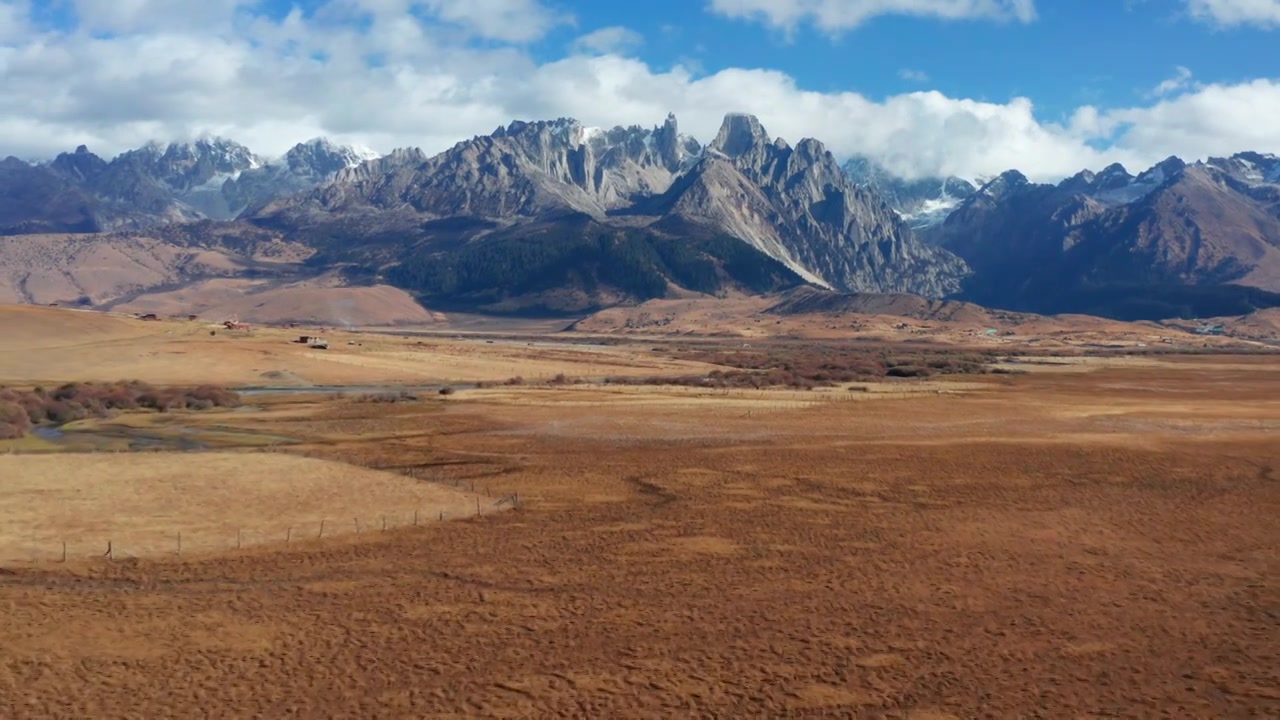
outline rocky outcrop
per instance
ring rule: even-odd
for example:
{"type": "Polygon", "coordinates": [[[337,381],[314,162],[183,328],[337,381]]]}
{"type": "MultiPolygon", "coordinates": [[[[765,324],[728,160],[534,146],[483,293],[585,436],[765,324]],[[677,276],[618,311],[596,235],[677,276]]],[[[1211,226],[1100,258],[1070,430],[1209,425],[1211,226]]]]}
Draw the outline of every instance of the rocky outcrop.
{"type": "Polygon", "coordinates": [[[366,225],[383,234],[391,232],[386,213],[396,212],[396,232],[417,232],[418,246],[456,245],[492,228],[443,221],[477,217],[504,227],[556,215],[585,216],[615,227],[652,227],[655,232],[678,237],[696,225],[698,236],[721,234],[742,241],[811,283],[840,290],[910,292],[939,297],[957,290],[967,267],[950,253],[921,244],[895,213],[872,193],[851,183],[831,154],[816,140],[803,140],[794,149],[782,140],[773,141],[755,116],[730,113],[713,142],[704,149],[680,132],[674,115],[655,128],[590,129],[570,119],[542,122],[515,122],[428,159],[415,151],[400,151],[385,159],[340,172],[329,184],[303,196],[281,200],[260,212],[258,221],[280,228],[290,223],[333,226],[335,218],[362,216],[366,225]]]}
{"type": "Polygon", "coordinates": [[[664,199],[667,211],[686,219],[716,226],[776,258],[813,283],[845,292],[908,292],[937,298],[958,290],[967,269],[963,262],[947,251],[930,247],[917,240],[898,215],[872,192],[854,185],[825,146],[815,139],[803,139],[794,148],[780,138],[772,141],[756,117],[731,113],[702,158],[677,183],[664,199]]]}
{"type": "Polygon", "coordinates": [[[222,193],[224,183],[238,176],[241,172],[261,166],[262,161],[244,146],[226,139],[202,139],[192,143],[150,144],[122,154],[110,162],[88,185],[91,191],[112,203],[123,212],[135,211],[156,216],[161,221],[182,221],[206,218],[227,219],[235,216],[222,193]]]}
{"type": "Polygon", "coordinates": [[[323,137],[293,146],[281,159],[244,170],[224,182],[220,190],[231,216],[254,212],[276,199],[308,191],[332,180],[340,173],[379,158],[374,152],[336,144],[323,137]]]}
{"type": "Polygon", "coordinates": [[[531,122],[518,121],[462,143],[430,159],[417,149],[399,150],[380,160],[340,172],[331,183],[304,197],[282,200],[258,214],[265,217],[302,210],[329,212],[409,208],[434,218],[465,216],[507,220],[533,217],[552,211],[574,211],[600,218],[641,198],[665,191],[700,148],[696,141],[679,133],[675,117],[669,116],[663,125],[648,130],[637,126],[607,130],[586,127],[571,119],[531,122]]]}
{"type": "Polygon", "coordinates": [[[967,180],[955,176],[919,178],[908,180],[893,174],[870,158],[860,156],[849,159],[842,167],[855,184],[871,191],[882,199],[901,216],[913,230],[927,229],[942,223],[953,210],[976,190],[975,186],[967,180]]]}

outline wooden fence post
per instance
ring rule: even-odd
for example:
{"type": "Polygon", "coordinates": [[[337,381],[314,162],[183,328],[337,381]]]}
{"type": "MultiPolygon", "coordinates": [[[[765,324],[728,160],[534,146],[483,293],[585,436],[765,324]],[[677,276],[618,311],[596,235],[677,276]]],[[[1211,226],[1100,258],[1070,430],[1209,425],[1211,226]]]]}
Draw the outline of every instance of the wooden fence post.
{"type": "Polygon", "coordinates": [[[291,541],[291,536],[292,530],[291,526],[287,528],[286,540],[286,544],[289,544],[291,541]]]}
{"type": "Polygon", "coordinates": [[[67,560],[67,545],[64,540],[62,543],[62,555],[61,562],[65,563],[67,560]]]}
{"type": "Polygon", "coordinates": [[[323,538],[323,535],[325,527],[325,521],[323,518],[320,524],[319,536],[319,538],[323,538]]]}
{"type": "Polygon", "coordinates": [[[385,532],[387,528],[386,517],[384,514],[381,519],[382,523],[381,530],[385,532]]]}
{"type": "Polygon", "coordinates": [[[355,531],[358,535],[360,532],[360,526],[358,517],[354,519],[355,531]]]}
{"type": "Polygon", "coordinates": [[[180,556],[182,552],[182,544],[181,533],[179,530],[177,533],[177,554],[180,556]]]}
{"type": "Polygon", "coordinates": [[[107,550],[104,555],[110,560],[114,560],[113,549],[113,545],[111,540],[109,540],[107,550]]]}
{"type": "Polygon", "coordinates": [[[415,509],[414,514],[413,525],[416,526],[419,524],[419,512],[415,509]]]}
{"type": "Polygon", "coordinates": [[[238,550],[242,548],[242,530],[239,528],[237,528],[237,542],[236,546],[238,550]]]}

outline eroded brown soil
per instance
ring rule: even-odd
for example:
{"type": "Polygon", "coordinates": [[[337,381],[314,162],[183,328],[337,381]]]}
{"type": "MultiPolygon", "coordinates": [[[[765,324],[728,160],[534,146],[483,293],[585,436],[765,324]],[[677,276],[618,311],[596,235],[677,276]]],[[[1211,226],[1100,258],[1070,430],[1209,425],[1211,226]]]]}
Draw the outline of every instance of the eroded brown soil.
{"type": "Polygon", "coordinates": [[[396,468],[493,493],[519,492],[524,509],[464,521],[310,545],[203,559],[12,569],[0,578],[0,717],[440,717],[1275,718],[1280,711],[1280,452],[1280,373],[1273,369],[1203,370],[1187,366],[994,379],[986,392],[743,412],[706,399],[661,405],[601,394],[599,404],[553,404],[557,391],[528,389],[526,402],[449,400],[446,412],[368,407],[381,418],[359,419],[360,410],[321,408],[272,418],[277,432],[325,434],[307,453],[396,468]],[[343,428],[380,430],[378,440],[333,440],[343,428]]]}

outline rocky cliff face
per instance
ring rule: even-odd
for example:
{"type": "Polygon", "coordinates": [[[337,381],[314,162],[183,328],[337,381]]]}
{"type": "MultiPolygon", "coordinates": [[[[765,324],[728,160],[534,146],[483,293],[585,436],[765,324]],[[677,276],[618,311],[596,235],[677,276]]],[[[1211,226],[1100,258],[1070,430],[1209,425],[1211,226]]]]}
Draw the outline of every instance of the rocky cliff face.
{"type": "MultiPolygon", "coordinates": [[[[534,123],[516,122],[427,159],[418,151],[401,151],[379,161],[339,172],[332,182],[306,195],[284,199],[264,208],[258,220],[278,228],[290,223],[329,227],[359,214],[365,226],[389,235],[388,213],[395,213],[397,233],[427,227],[417,242],[424,247],[463,243],[492,229],[562,214],[569,217],[585,216],[614,227],[650,227],[657,233],[677,236],[696,225],[698,236],[721,234],[742,241],[812,283],[841,290],[913,292],[939,297],[957,289],[966,265],[948,252],[920,244],[894,212],[869,191],[854,186],[819,141],[805,140],[793,149],[783,141],[771,141],[755,116],[730,114],[714,141],[704,150],[694,139],[681,135],[673,115],[654,128],[590,129],[570,119],[534,123]],[[491,222],[481,226],[458,222],[465,218],[491,222]]],[[[342,231],[330,230],[328,235],[348,237],[352,223],[347,221],[342,231]]]]}
{"type": "Polygon", "coordinates": [[[113,203],[124,212],[135,210],[170,221],[194,220],[203,218],[226,219],[234,216],[222,194],[222,185],[247,170],[261,166],[262,161],[244,146],[226,139],[202,139],[193,143],[151,144],[122,154],[107,164],[86,186],[97,195],[113,203]]]}
{"type": "Polygon", "coordinates": [[[881,198],[892,208],[915,230],[923,230],[940,224],[965,199],[975,192],[975,186],[967,180],[954,176],[921,178],[909,180],[896,176],[867,157],[853,157],[842,166],[846,174],[859,186],[869,190],[881,198]]]}
{"type": "Polygon", "coordinates": [[[783,139],[772,140],[754,115],[730,114],[704,155],[678,182],[666,198],[670,212],[688,219],[715,225],[775,257],[815,284],[849,292],[909,292],[937,298],[957,290],[968,267],[951,253],[922,244],[891,208],[872,192],[854,185],[825,147],[818,140],[803,139],[793,148],[783,139]]]}
{"type": "Polygon", "coordinates": [[[323,137],[293,146],[281,159],[243,170],[224,182],[220,190],[230,216],[234,217],[246,212],[255,212],[274,200],[310,190],[330,181],[341,172],[357,167],[364,162],[377,159],[378,155],[372,151],[336,144],[323,137]]]}
{"type": "Polygon", "coordinates": [[[328,212],[409,209],[436,218],[465,216],[507,220],[534,217],[547,212],[569,210],[599,217],[646,196],[666,191],[679,171],[701,150],[696,141],[679,133],[675,117],[668,117],[664,124],[648,130],[637,126],[607,130],[585,127],[573,119],[532,122],[514,122],[487,135],[470,139],[430,159],[417,149],[399,150],[386,158],[340,172],[330,184],[305,197],[283,200],[260,213],[266,216],[303,210],[328,212]]]}

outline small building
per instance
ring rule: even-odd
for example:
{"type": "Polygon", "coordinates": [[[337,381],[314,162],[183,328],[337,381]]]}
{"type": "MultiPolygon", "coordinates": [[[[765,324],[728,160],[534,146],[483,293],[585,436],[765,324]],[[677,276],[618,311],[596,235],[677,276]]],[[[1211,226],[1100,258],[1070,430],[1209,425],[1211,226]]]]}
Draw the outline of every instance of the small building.
{"type": "Polygon", "coordinates": [[[328,349],[329,345],[328,341],[323,339],[317,338],[313,338],[309,345],[310,349],[328,349]]]}

